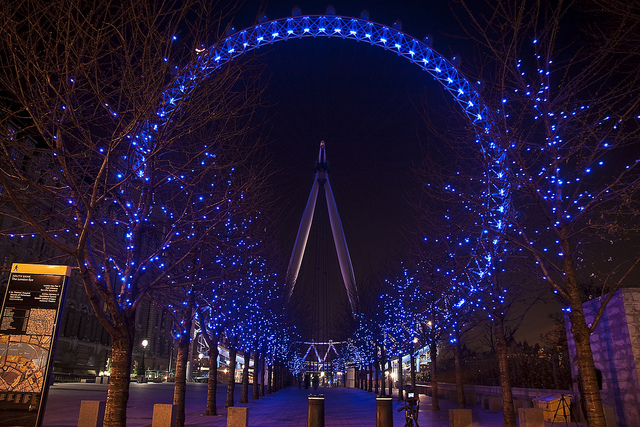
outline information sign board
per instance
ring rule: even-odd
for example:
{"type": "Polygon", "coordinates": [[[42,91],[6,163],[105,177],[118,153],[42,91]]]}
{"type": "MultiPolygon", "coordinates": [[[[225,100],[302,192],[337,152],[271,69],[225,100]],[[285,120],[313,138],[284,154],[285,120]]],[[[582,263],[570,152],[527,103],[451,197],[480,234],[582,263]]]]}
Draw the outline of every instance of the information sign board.
{"type": "Polygon", "coordinates": [[[48,389],[50,369],[52,365],[55,340],[60,320],[60,310],[63,304],[65,288],[70,275],[71,267],[13,263],[0,315],[0,424],[4,425],[8,421],[14,426],[41,426],[48,389]]]}

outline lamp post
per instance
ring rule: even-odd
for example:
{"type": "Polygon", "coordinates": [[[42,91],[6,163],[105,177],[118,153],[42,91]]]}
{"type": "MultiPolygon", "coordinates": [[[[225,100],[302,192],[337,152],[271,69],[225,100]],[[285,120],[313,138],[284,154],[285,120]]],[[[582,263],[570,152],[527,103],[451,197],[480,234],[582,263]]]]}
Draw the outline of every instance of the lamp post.
{"type": "Polygon", "coordinates": [[[142,356],[139,375],[142,375],[146,377],[145,358],[145,351],[148,344],[148,340],[144,339],[141,343],[142,347],[143,347],[142,356]]]}

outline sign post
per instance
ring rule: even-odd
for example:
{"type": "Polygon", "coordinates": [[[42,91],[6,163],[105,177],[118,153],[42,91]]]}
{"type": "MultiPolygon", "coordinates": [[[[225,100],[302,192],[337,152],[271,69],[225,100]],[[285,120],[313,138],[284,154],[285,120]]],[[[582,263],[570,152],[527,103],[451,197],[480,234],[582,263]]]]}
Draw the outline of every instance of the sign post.
{"type": "Polygon", "coordinates": [[[26,426],[41,427],[48,390],[50,370],[52,366],[55,342],[60,321],[60,313],[64,298],[64,294],[71,270],[70,266],[56,266],[29,264],[13,264],[0,315],[0,425],[26,426]]]}

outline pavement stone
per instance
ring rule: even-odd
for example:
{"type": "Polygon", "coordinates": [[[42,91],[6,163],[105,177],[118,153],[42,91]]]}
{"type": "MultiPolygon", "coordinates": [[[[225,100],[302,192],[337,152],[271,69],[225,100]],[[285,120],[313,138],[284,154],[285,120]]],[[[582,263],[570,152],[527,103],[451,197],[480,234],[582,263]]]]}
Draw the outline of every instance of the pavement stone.
{"type": "MultiPolygon", "coordinates": [[[[249,407],[249,427],[307,427],[308,394],[325,394],[325,427],[340,426],[369,427],[375,426],[376,414],[375,394],[356,389],[346,388],[318,388],[318,390],[290,387],[249,402],[248,404],[239,404],[241,386],[237,385],[235,391],[235,406],[249,407]]],[[[58,383],[51,386],[43,426],[48,427],[75,427],[77,423],[81,400],[99,400],[106,399],[107,385],[98,384],[58,383]]],[[[132,383],[127,411],[127,427],[150,427],[152,421],[153,405],[157,403],[172,404],[173,383],[148,383],[144,384],[132,383]]],[[[224,407],[226,396],[226,385],[219,385],[217,392],[218,416],[204,416],[207,385],[199,383],[188,383],[186,394],[186,425],[195,427],[204,426],[225,427],[227,411],[224,407]]],[[[440,399],[440,411],[431,411],[431,399],[421,394],[418,421],[421,426],[445,427],[449,425],[448,409],[456,407],[454,402],[440,399]]],[[[493,412],[482,409],[480,405],[472,406],[474,427],[489,427],[502,426],[502,412],[493,412]]],[[[393,402],[394,426],[404,426],[404,411],[397,412],[404,404],[395,398],[393,402]]]]}

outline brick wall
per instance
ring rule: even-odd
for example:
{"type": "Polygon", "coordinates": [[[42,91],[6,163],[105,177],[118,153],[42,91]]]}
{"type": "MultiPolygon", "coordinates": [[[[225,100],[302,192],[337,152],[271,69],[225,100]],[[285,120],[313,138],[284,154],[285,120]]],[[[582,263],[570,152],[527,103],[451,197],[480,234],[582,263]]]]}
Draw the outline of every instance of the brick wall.
{"type": "MultiPolygon", "coordinates": [[[[602,386],[601,395],[604,406],[614,407],[616,411],[619,427],[634,427],[640,424],[640,289],[626,288],[616,292],[604,312],[603,316],[591,337],[591,342],[595,365],[602,373],[602,386]]],[[[569,325],[566,319],[571,368],[575,395],[579,397],[578,378],[575,347],[569,325]]],[[[594,299],[583,304],[587,324],[592,322],[599,307],[599,299],[594,299]]]]}

